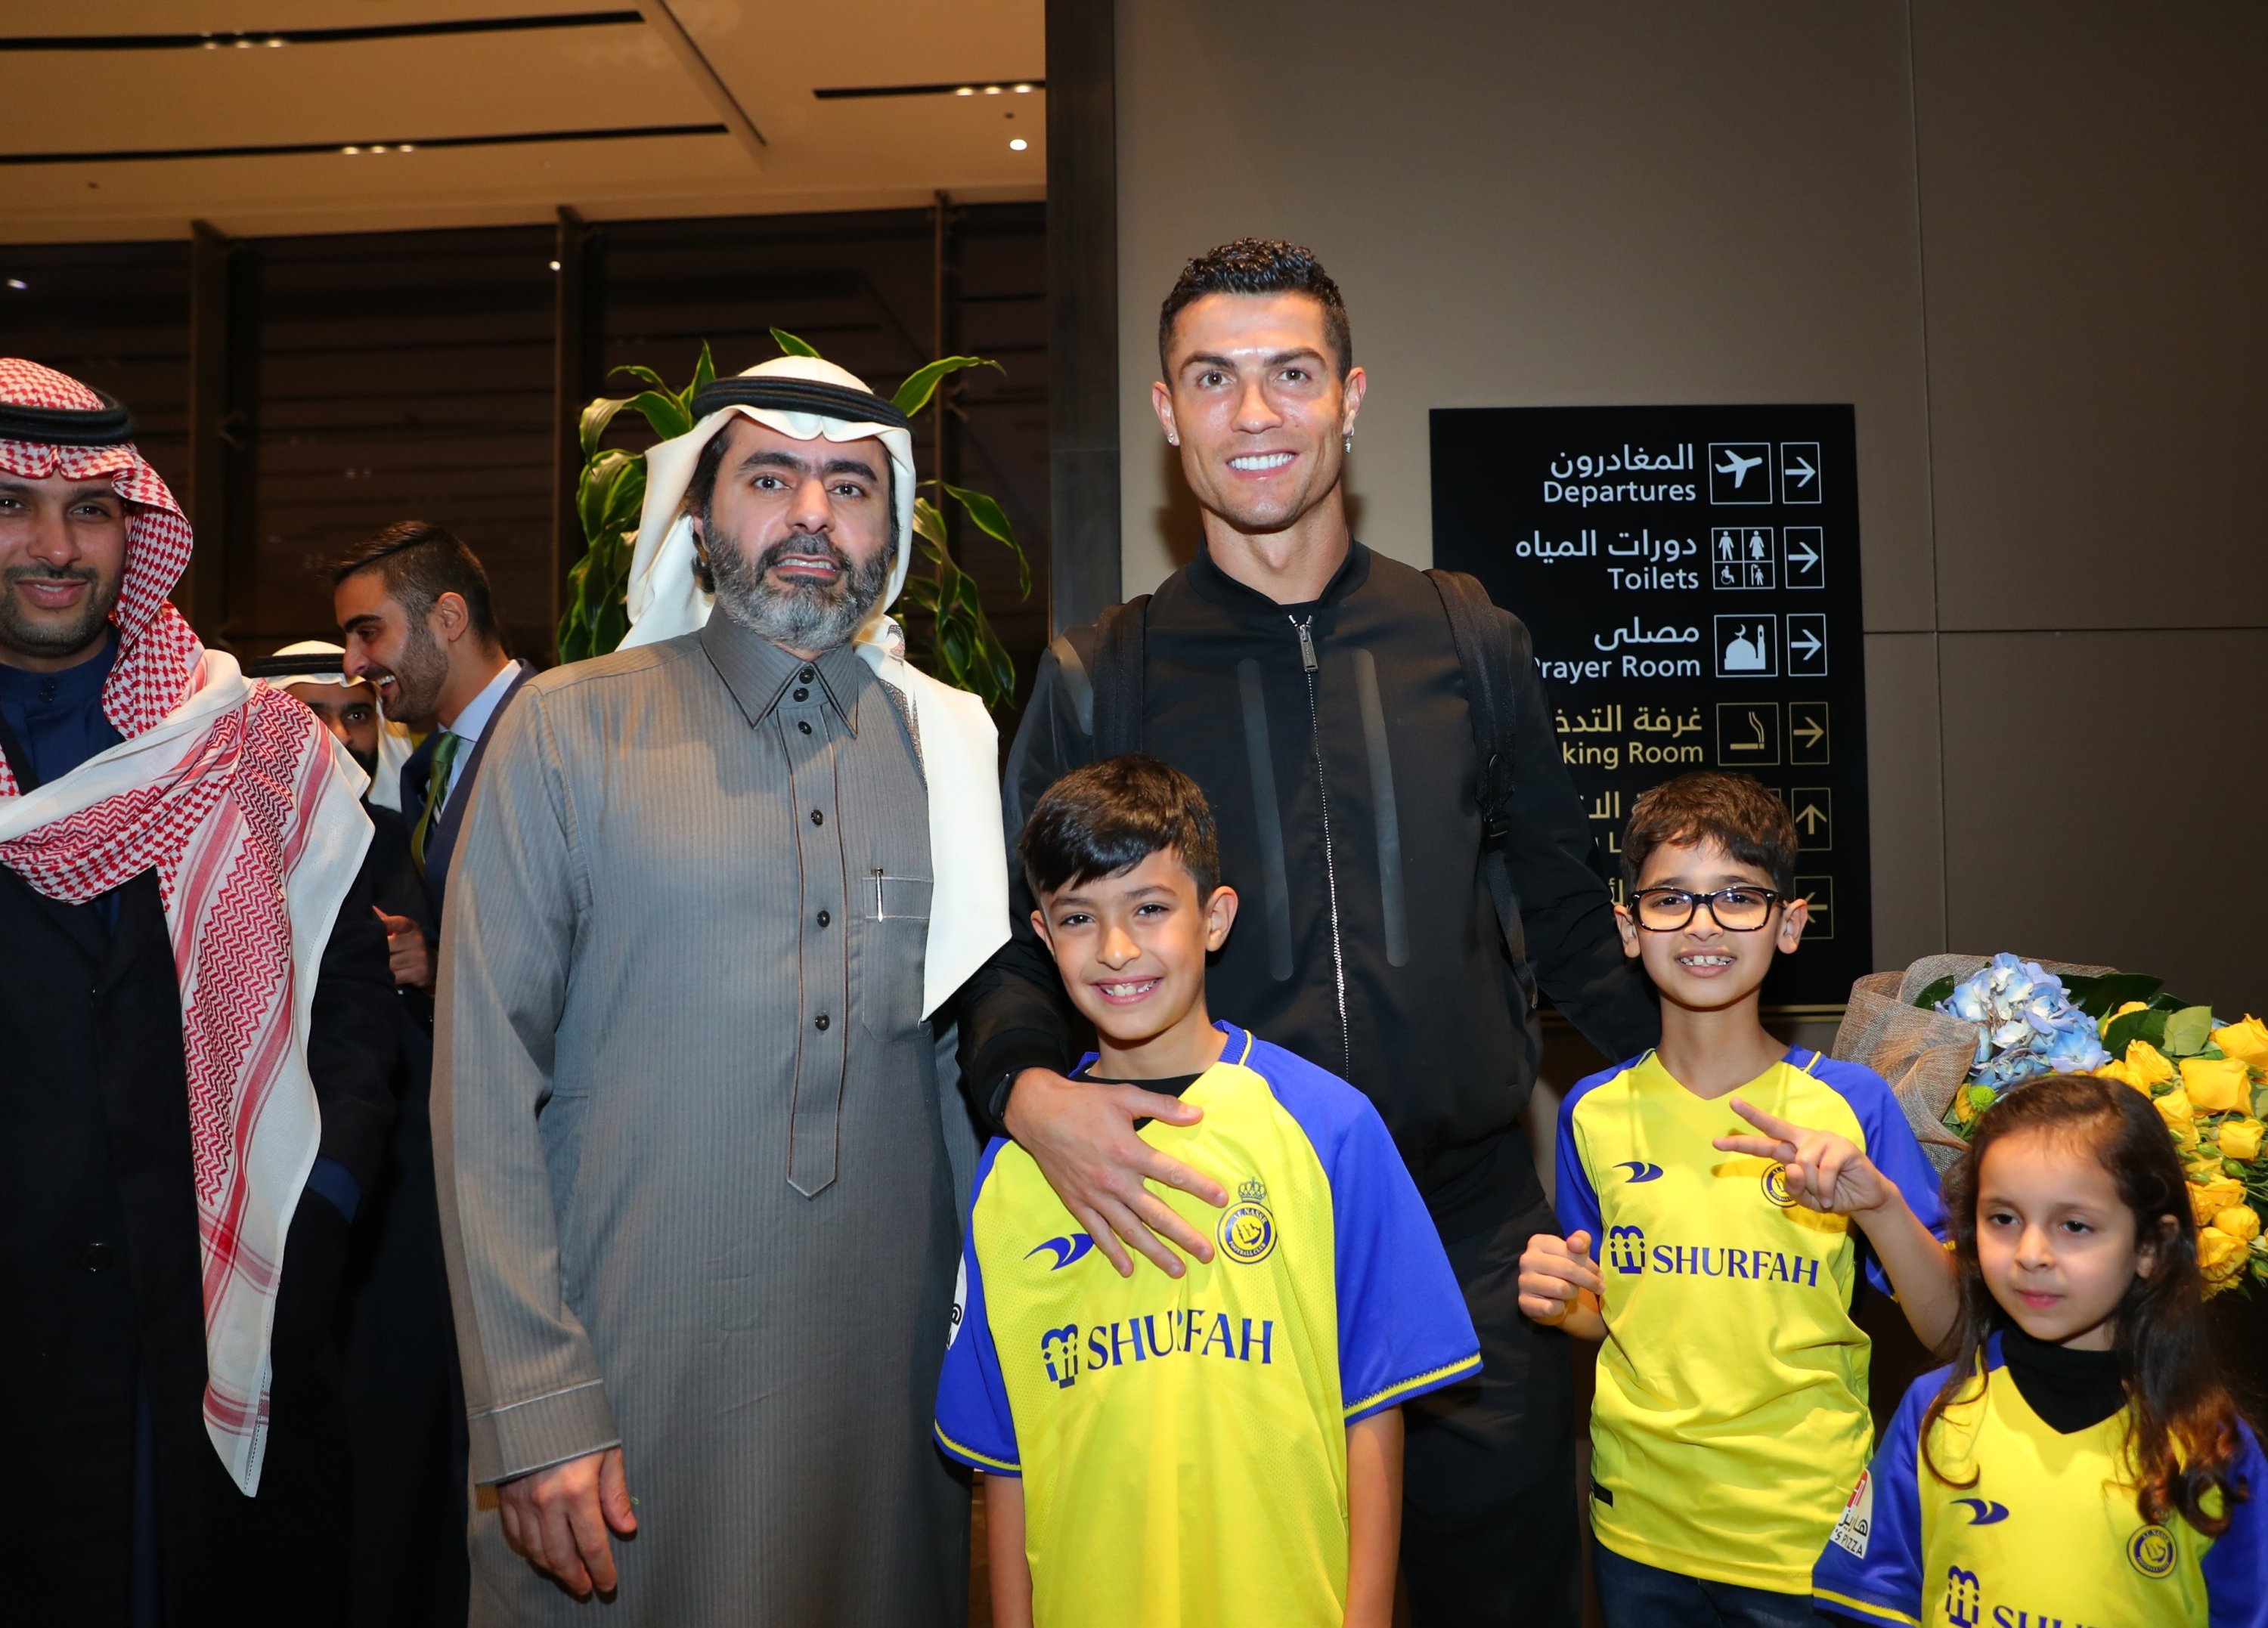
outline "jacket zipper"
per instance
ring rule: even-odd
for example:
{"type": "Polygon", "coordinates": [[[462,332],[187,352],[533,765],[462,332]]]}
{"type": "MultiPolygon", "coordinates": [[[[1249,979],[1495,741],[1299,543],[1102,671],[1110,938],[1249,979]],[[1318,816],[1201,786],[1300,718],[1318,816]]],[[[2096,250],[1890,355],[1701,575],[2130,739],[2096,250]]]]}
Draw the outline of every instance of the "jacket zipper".
{"type": "Polygon", "coordinates": [[[1351,1032],[1348,1022],[1345,979],[1327,785],[1321,746],[1316,682],[1319,664],[1312,637],[1312,612],[1305,620],[1287,616],[1297,634],[1310,712],[1311,748],[1315,767],[1325,863],[1336,998],[1342,1038],[1343,1066],[1340,1078],[1351,1080],[1351,1032]]]}

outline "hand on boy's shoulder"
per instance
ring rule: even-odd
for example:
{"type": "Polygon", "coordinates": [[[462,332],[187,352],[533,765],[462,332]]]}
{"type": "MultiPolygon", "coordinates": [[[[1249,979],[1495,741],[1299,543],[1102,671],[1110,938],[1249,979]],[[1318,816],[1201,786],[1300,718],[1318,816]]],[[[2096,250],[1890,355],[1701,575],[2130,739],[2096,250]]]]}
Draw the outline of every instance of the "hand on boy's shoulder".
{"type": "Polygon", "coordinates": [[[1853,1141],[1838,1134],[1798,1126],[1734,1096],[1728,1105],[1763,1135],[1730,1134],[1714,1139],[1717,1150],[1775,1160],[1783,1165],[1786,1190],[1796,1203],[1818,1212],[1852,1215],[1862,1214],[1903,1200],[1898,1190],[1853,1141]]]}

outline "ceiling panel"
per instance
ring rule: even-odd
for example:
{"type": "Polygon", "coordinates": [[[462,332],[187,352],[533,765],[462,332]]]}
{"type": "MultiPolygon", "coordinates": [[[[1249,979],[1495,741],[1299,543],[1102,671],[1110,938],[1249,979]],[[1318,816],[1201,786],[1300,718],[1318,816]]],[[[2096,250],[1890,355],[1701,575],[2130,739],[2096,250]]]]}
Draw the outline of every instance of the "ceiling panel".
{"type": "MultiPolygon", "coordinates": [[[[976,202],[1043,196],[1045,92],[817,99],[814,89],[971,81],[1012,84],[1044,65],[1040,0],[974,0],[947,7],[910,0],[848,0],[830,7],[820,30],[804,7],[724,0],[644,0],[654,23],[240,48],[9,53],[10,104],[0,152],[23,154],[324,143],[340,147],[724,123],[726,95],[764,136],[760,159],[729,135],[674,135],[461,148],[0,165],[0,243],[183,237],[195,218],[242,236],[547,221],[562,203],[595,218],[897,206],[926,202],[939,189],[976,202]],[[669,37],[673,19],[714,71],[711,84],[669,37]],[[89,77],[103,80],[106,116],[98,127],[85,119],[89,77]]],[[[115,0],[98,13],[107,34],[362,26],[628,9],[536,0],[115,0]]]]}
{"type": "Polygon", "coordinates": [[[8,33],[50,35],[80,32],[107,33],[181,33],[255,32],[282,28],[366,27],[477,18],[508,18],[560,14],[631,7],[633,0],[105,0],[102,5],[74,13],[52,11],[8,26],[8,33]]]}
{"type": "Polygon", "coordinates": [[[82,74],[17,73],[11,83],[9,152],[187,148],[311,142],[359,143],[584,128],[710,121],[716,114],[688,85],[677,61],[646,26],[639,24],[566,32],[393,40],[254,50],[129,51],[70,58],[42,53],[17,58],[17,65],[69,61],[95,69],[104,84],[105,116],[94,128],[85,117],[87,85],[82,74]]]}

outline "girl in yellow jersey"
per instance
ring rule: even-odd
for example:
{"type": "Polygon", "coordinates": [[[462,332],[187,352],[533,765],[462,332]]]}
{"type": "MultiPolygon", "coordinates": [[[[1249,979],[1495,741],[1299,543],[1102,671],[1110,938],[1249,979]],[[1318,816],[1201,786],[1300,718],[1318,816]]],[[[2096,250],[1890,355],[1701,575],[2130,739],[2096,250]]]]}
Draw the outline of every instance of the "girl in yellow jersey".
{"type": "Polygon", "coordinates": [[[2268,1463],[2213,1367],[2184,1174],[2162,1121],[2145,1096],[2119,1082],[2058,1075],[2021,1087],[1987,1111],[1970,1149],[1944,1184],[1964,1287],[1961,1318],[1948,1343],[1955,1361],[1913,1385],[1815,1571],[1815,1599],[1822,1610],[1861,1623],[1972,1628],[2268,1628],[2268,1463]]]}

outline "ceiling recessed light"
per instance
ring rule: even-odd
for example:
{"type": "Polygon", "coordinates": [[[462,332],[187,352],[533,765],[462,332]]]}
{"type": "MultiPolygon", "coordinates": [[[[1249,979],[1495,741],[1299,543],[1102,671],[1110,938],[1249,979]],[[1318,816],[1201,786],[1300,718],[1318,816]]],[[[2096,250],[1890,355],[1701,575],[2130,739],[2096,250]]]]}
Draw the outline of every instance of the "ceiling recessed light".
{"type": "Polygon", "coordinates": [[[347,145],[341,148],[341,153],[347,155],[358,155],[361,151],[361,148],[357,145],[347,145]]]}
{"type": "Polygon", "coordinates": [[[1002,93],[1002,87],[997,84],[984,86],[984,93],[988,95],[998,95],[1002,93]]]}
{"type": "Polygon", "coordinates": [[[556,259],[548,261],[549,268],[556,273],[561,269],[561,262],[556,259]]]}
{"type": "Polygon", "coordinates": [[[398,145],[396,151],[404,153],[415,151],[415,144],[404,143],[398,145]]]}
{"type": "Polygon", "coordinates": [[[27,290],[28,286],[26,282],[19,278],[11,277],[6,280],[8,287],[12,290],[21,291],[27,290]]]}
{"type": "Polygon", "coordinates": [[[269,38],[266,43],[270,48],[282,48],[286,42],[284,39],[278,38],[269,38]]]}
{"type": "Polygon", "coordinates": [[[1028,143],[1024,138],[1020,137],[1010,140],[1009,146],[1012,151],[1022,151],[1027,150],[1028,143]]]}
{"type": "Polygon", "coordinates": [[[1029,83],[1019,83],[1012,87],[1014,92],[1019,94],[1030,93],[1034,87],[1029,83]]]}
{"type": "Polygon", "coordinates": [[[971,96],[975,94],[975,90],[973,86],[963,85],[955,90],[954,94],[958,96],[971,96]]]}
{"type": "Polygon", "coordinates": [[[386,144],[374,144],[370,147],[369,150],[373,153],[385,153],[389,150],[386,144]]]}

